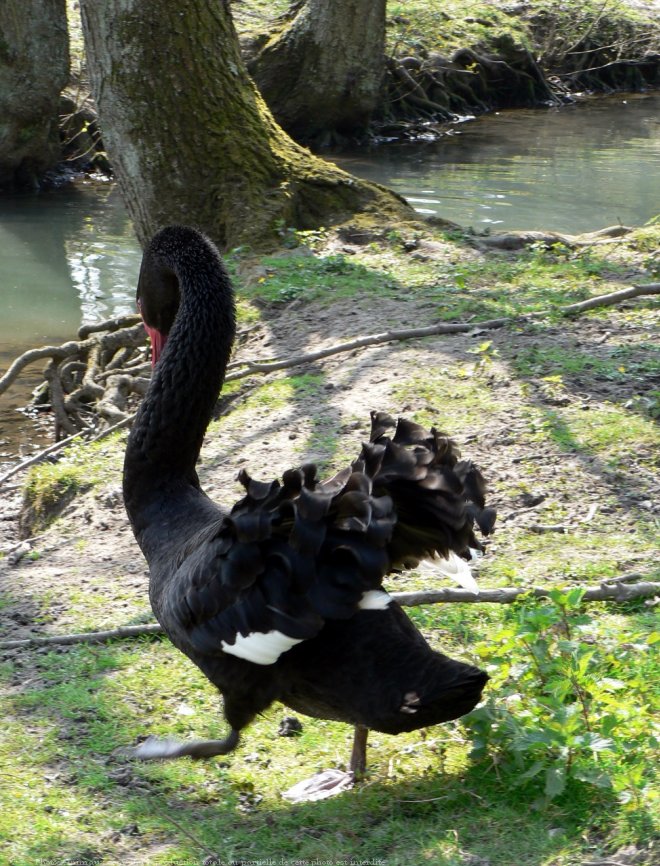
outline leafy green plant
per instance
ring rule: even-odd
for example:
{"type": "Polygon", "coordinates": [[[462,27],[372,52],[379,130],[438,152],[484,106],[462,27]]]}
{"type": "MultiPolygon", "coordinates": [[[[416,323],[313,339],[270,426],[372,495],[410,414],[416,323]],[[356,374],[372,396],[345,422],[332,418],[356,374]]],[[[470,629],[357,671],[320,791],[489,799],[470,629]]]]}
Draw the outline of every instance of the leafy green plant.
{"type": "Polygon", "coordinates": [[[617,797],[622,807],[635,810],[654,797],[651,782],[652,753],[659,745],[658,732],[651,727],[639,701],[651,704],[654,675],[657,682],[657,661],[654,665],[652,647],[660,641],[660,633],[654,632],[644,638],[639,634],[625,644],[607,634],[592,614],[581,611],[582,588],[552,591],[548,602],[529,601],[516,604],[505,616],[503,627],[489,641],[478,644],[475,652],[490,666],[493,679],[490,700],[467,717],[466,723],[473,736],[473,757],[489,765],[514,786],[528,788],[541,806],[563,794],[570,783],[580,783],[609,791],[617,797]],[[636,692],[636,703],[628,697],[636,692]]]}
{"type": "Polygon", "coordinates": [[[482,373],[490,369],[494,360],[499,354],[498,350],[494,346],[492,340],[488,340],[481,343],[475,348],[467,350],[469,354],[474,354],[477,358],[474,369],[474,373],[482,373]]]}

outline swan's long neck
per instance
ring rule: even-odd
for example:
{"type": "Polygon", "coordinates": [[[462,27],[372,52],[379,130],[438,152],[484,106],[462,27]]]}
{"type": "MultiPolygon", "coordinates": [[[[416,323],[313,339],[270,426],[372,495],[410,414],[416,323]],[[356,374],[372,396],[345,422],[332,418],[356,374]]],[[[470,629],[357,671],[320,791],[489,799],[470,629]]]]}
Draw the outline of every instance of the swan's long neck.
{"type": "Polygon", "coordinates": [[[185,490],[198,487],[195,467],[206,428],[223,381],[235,333],[234,299],[230,282],[221,260],[212,245],[198,233],[180,233],[167,236],[168,243],[158,234],[145,254],[140,281],[159,288],[159,279],[177,285],[180,298],[179,307],[162,356],[155,369],[151,384],[136,417],[127,446],[124,470],[124,490],[127,509],[137,535],[148,516],[139,512],[149,512],[175,491],[185,497],[185,490]]]}

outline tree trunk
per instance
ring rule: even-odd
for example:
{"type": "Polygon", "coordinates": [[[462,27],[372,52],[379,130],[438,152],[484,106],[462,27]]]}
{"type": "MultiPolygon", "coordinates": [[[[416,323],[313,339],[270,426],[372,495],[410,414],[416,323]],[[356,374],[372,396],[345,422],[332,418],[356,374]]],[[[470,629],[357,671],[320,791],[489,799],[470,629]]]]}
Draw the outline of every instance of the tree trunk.
{"type": "Polygon", "coordinates": [[[81,5],[88,61],[105,142],[139,238],[143,245],[160,226],[177,222],[197,225],[223,248],[273,239],[283,227],[312,228],[337,222],[360,210],[411,218],[413,212],[395,193],[359,180],[316,157],[292,141],[275,122],[244,67],[227,0],[114,0],[82,0],[81,5]]]}
{"type": "Polygon", "coordinates": [[[317,140],[335,131],[340,133],[355,132],[364,129],[378,104],[385,71],[385,0],[308,0],[284,29],[272,37],[250,64],[249,69],[279,124],[297,140],[317,140]]]}
{"type": "Polygon", "coordinates": [[[1,0],[0,5],[0,189],[36,188],[42,175],[60,159],[58,104],[60,92],[67,83],[69,71],[69,50],[65,0],[1,0]]]}

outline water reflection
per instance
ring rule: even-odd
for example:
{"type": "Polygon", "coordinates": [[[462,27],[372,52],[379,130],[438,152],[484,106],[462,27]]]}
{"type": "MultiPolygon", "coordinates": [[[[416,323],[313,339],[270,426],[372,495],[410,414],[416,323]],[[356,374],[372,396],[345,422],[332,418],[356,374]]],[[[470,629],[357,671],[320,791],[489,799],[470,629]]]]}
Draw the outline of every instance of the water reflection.
{"type": "Polygon", "coordinates": [[[658,213],[660,194],[660,96],[653,94],[591,100],[585,104],[545,110],[518,110],[489,115],[459,126],[454,133],[436,142],[395,145],[333,157],[344,169],[395,189],[424,214],[435,214],[467,226],[501,229],[546,229],[575,234],[618,223],[640,225],[658,213]]]}
{"type": "Polygon", "coordinates": [[[38,195],[7,196],[0,199],[0,280],[2,287],[2,316],[0,320],[0,346],[5,353],[8,349],[71,338],[82,323],[90,323],[134,310],[134,286],[139,265],[140,251],[117,191],[108,185],[91,184],[74,186],[38,195]]]}
{"type": "MultiPolygon", "coordinates": [[[[79,183],[49,192],[0,197],[0,372],[4,372],[14,358],[31,347],[62,342],[74,338],[81,324],[93,323],[135,310],[134,294],[141,253],[117,190],[111,184],[79,183]]],[[[0,396],[0,452],[20,446],[24,449],[41,443],[44,437],[35,435],[33,428],[25,423],[17,410],[29,400],[31,390],[40,380],[44,362],[38,362],[25,370],[7,394],[0,396]]]]}

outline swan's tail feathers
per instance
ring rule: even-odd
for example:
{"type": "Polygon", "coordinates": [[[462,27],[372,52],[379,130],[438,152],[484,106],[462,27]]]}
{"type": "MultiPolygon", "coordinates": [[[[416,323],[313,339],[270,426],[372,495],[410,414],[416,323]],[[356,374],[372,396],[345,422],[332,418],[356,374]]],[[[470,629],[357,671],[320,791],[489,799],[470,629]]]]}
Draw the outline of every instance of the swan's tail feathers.
{"type": "Polygon", "coordinates": [[[221,755],[227,754],[235,749],[239,742],[239,732],[232,729],[226,738],[222,740],[204,740],[182,741],[172,738],[159,738],[150,736],[136,746],[121,750],[125,756],[145,761],[174,759],[187,756],[196,759],[204,759],[221,755]]]}
{"type": "Polygon", "coordinates": [[[448,437],[434,428],[428,431],[419,425],[406,419],[395,419],[385,413],[373,411],[371,436],[354,468],[363,470],[371,476],[374,495],[391,497],[397,519],[389,546],[393,569],[416,566],[423,559],[434,559],[447,574],[472,591],[476,588],[466,563],[472,558],[471,551],[483,551],[483,545],[474,533],[477,528],[484,537],[493,530],[496,514],[485,502],[485,482],[479,470],[469,460],[461,460],[457,445],[448,437]],[[457,565],[457,558],[465,563],[465,567],[457,565]]]}
{"type": "Polygon", "coordinates": [[[469,563],[451,551],[447,557],[436,557],[424,564],[427,573],[437,573],[443,577],[447,577],[453,580],[463,588],[478,595],[479,591],[478,586],[474,578],[469,563]]]}

